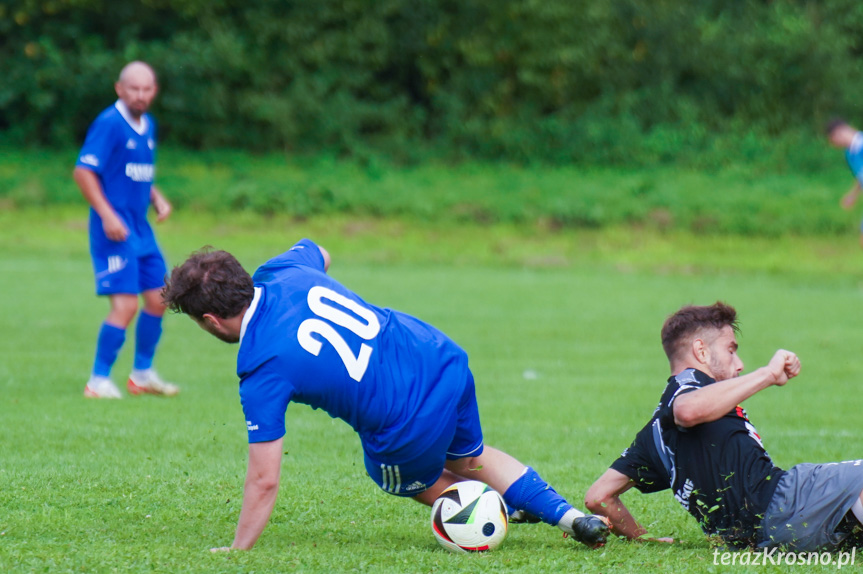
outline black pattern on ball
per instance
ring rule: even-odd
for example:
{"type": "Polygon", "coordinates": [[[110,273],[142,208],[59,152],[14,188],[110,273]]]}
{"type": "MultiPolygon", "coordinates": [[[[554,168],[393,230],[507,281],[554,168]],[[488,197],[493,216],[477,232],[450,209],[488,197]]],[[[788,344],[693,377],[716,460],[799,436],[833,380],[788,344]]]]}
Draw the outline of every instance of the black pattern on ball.
{"type": "Polygon", "coordinates": [[[490,536],[494,533],[495,529],[495,525],[490,522],[488,522],[483,525],[482,531],[485,536],[490,536]]]}

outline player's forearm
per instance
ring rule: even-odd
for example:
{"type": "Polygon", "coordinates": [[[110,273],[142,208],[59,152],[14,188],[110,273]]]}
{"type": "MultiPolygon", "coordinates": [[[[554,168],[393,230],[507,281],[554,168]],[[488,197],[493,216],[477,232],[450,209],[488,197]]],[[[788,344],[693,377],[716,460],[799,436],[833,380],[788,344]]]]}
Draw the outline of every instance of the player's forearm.
{"type": "Polygon", "coordinates": [[[616,535],[630,539],[635,539],[647,533],[646,529],[639,525],[618,496],[612,496],[604,499],[600,501],[596,501],[587,507],[595,514],[603,516],[609,519],[612,532],[616,535]]]}
{"type": "Polygon", "coordinates": [[[585,506],[592,513],[605,517],[609,520],[611,529],[614,534],[631,539],[637,538],[648,532],[640,526],[623,503],[620,496],[634,486],[634,482],[627,476],[610,467],[588,490],[585,496],[585,506]]]}
{"type": "Polygon", "coordinates": [[[91,171],[84,168],[76,167],[73,172],[73,178],[85,199],[102,218],[114,214],[113,208],[105,196],[97,176],[91,171]]]}
{"type": "Polygon", "coordinates": [[[154,184],[151,188],[150,199],[157,215],[157,221],[159,222],[163,221],[171,214],[172,208],[171,204],[166,199],[159,189],[154,184]]]}
{"type": "Polygon", "coordinates": [[[318,246],[323,258],[324,262],[324,267],[325,273],[329,269],[331,262],[331,258],[327,250],[320,246],[318,246]]]}
{"type": "Polygon", "coordinates": [[[164,196],[162,192],[158,189],[156,185],[151,185],[150,199],[151,203],[155,203],[158,201],[167,201],[164,196]]]}
{"type": "Polygon", "coordinates": [[[248,479],[244,489],[243,503],[234,540],[231,548],[242,549],[251,549],[265,528],[274,507],[278,491],[278,481],[274,484],[270,482],[266,483],[253,479],[248,479]]]}
{"type": "Polygon", "coordinates": [[[774,377],[766,367],[762,367],[748,374],[714,383],[683,395],[676,399],[674,406],[674,418],[677,425],[685,428],[717,420],[727,414],[743,401],[774,383],[774,377]]]}

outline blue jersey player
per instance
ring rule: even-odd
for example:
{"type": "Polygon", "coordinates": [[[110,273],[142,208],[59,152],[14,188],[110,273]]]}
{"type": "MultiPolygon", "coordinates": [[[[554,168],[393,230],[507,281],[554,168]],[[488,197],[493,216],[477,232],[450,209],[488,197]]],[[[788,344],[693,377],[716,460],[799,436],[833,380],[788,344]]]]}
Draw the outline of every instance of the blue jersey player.
{"type": "Polygon", "coordinates": [[[162,295],[172,310],[189,315],[205,330],[227,343],[239,343],[237,370],[249,441],[249,464],[239,522],[231,548],[248,549],[256,543],[273,510],[279,482],[287,406],[291,402],[306,404],[347,422],[360,436],[367,473],[384,491],[430,505],[447,486],[465,479],[481,480],[502,493],[508,505],[553,525],[591,547],[603,544],[608,528],[604,520],[575,510],[533,470],[502,451],[484,445],[472,376],[465,351],[438,329],[404,313],[371,305],[327,275],[329,254],[310,240],[304,240],[266,263],[250,276],[233,256],[223,251],[199,251],[173,270],[162,295]]]}
{"type": "MultiPolygon", "coordinates": [[[[841,204],[844,209],[852,209],[861,194],[863,179],[863,133],[852,127],[843,120],[837,119],[829,123],[826,130],[830,143],[835,147],[845,150],[846,160],[855,180],[850,190],[842,197],[841,204]]],[[[863,224],[861,224],[861,246],[863,246],[863,224]]]]}
{"type": "Polygon", "coordinates": [[[137,312],[139,293],[145,306],[137,321],[134,368],[126,384],[132,394],[149,393],[163,395],[177,395],[177,386],[163,381],[152,367],[154,354],[162,332],[162,319],[165,309],[160,294],[167,268],[147,218],[148,206],[153,205],[159,222],[170,216],[171,206],[154,184],[154,164],[156,141],[155,124],[147,111],[157,92],[156,75],[144,62],[133,62],[124,67],[116,84],[117,102],[102,112],[91,125],[72,176],[91,207],[89,223],[90,248],[97,294],[110,297],[110,311],[99,332],[93,370],[83,392],[87,398],[122,398],[121,394],[110,378],[110,372],[126,337],[126,330],[137,312]]]}

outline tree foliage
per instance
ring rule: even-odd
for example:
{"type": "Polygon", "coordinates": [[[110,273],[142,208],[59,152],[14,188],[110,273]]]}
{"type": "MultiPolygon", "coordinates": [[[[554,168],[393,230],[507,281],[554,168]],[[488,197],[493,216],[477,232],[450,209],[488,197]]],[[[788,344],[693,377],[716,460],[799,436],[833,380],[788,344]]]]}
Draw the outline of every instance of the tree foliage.
{"type": "Polygon", "coordinates": [[[546,161],[641,162],[683,158],[715,150],[724,134],[766,137],[817,129],[831,114],[863,119],[863,79],[858,62],[863,51],[863,4],[856,0],[700,0],[694,3],[677,0],[375,0],[8,0],[0,5],[0,138],[17,144],[66,145],[79,142],[92,118],[113,100],[112,83],[125,61],[142,58],[157,68],[162,91],[155,107],[166,140],[194,148],[237,147],[258,150],[334,151],[361,155],[376,149],[404,159],[431,148],[447,155],[546,161]]]}

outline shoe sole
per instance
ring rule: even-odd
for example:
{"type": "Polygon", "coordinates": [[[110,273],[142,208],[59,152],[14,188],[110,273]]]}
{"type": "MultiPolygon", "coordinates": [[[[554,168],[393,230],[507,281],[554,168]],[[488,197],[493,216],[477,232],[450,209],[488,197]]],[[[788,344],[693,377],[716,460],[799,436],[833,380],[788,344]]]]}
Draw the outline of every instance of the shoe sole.
{"type": "Polygon", "coordinates": [[[138,396],[145,394],[150,394],[158,396],[174,396],[178,394],[179,390],[172,393],[168,393],[151,389],[144,387],[136,385],[131,378],[127,382],[127,389],[130,394],[138,396]]]}
{"type": "Polygon", "coordinates": [[[104,396],[99,394],[92,390],[88,387],[85,387],[84,394],[84,398],[108,399],[118,399],[123,398],[120,396],[104,396]]]}

